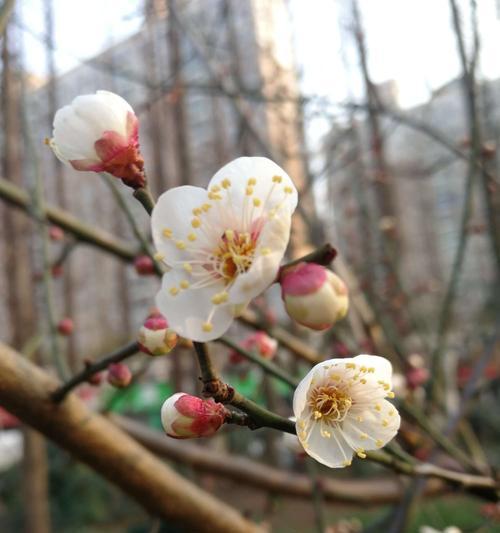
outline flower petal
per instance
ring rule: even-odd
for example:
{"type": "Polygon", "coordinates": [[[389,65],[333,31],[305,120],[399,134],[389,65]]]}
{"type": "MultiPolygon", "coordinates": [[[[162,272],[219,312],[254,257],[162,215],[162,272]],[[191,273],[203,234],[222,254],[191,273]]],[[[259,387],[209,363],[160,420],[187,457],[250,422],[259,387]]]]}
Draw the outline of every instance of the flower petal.
{"type": "Polygon", "coordinates": [[[353,450],[341,433],[334,427],[328,427],[328,436],[321,431],[321,424],[316,422],[311,422],[313,425],[306,441],[299,439],[307,454],[314,458],[317,461],[331,468],[341,468],[347,466],[352,459],[353,454],[353,450]]]}
{"type": "Polygon", "coordinates": [[[384,446],[396,435],[400,426],[400,415],[392,404],[386,400],[380,400],[377,405],[381,410],[371,409],[352,409],[342,424],[342,429],[345,434],[346,440],[356,449],[370,450],[380,448],[384,446]]]}
{"type": "Polygon", "coordinates": [[[204,342],[220,337],[229,327],[234,317],[230,305],[222,305],[214,306],[210,299],[217,293],[224,289],[223,283],[219,283],[203,288],[181,288],[181,282],[187,278],[187,273],[179,270],[172,270],[163,275],[162,286],[156,297],[156,304],[162,314],[168,317],[170,327],[178,334],[195,341],[204,342]],[[203,326],[208,320],[210,316],[211,331],[204,331],[203,326]]]}
{"type": "MultiPolygon", "coordinates": [[[[254,178],[252,198],[258,198],[261,202],[261,207],[268,211],[282,202],[288,206],[291,214],[295,210],[298,199],[297,191],[291,179],[285,171],[270,159],[263,157],[240,157],[227,164],[218,171],[210,181],[208,188],[209,190],[214,186],[222,186],[222,182],[227,179],[231,182],[230,191],[231,199],[234,210],[238,213],[244,206],[249,179],[254,178]],[[281,177],[280,183],[273,182],[274,176],[281,177]],[[285,193],[285,188],[290,191],[285,193]]],[[[254,216],[259,216],[257,210],[254,216]]]]}
{"type": "Polygon", "coordinates": [[[392,387],[392,365],[389,360],[383,357],[372,355],[363,354],[357,356],[352,359],[354,363],[360,366],[365,366],[368,368],[374,368],[374,374],[377,378],[377,380],[381,380],[387,383],[392,387]]]}
{"type": "Polygon", "coordinates": [[[166,191],[159,197],[151,216],[151,222],[153,238],[156,249],[165,256],[164,260],[168,265],[173,266],[175,261],[184,261],[194,257],[187,248],[196,249],[207,245],[207,238],[204,232],[198,230],[192,226],[193,219],[198,218],[193,215],[192,211],[205,203],[207,198],[207,192],[202,188],[187,185],[174,188],[166,191]],[[187,240],[190,233],[195,233],[197,240],[192,243],[187,240]],[[185,249],[179,248],[179,241],[184,243],[185,249]]]}
{"type": "Polygon", "coordinates": [[[266,289],[275,279],[279,269],[280,263],[285,253],[289,239],[291,223],[291,216],[285,214],[282,216],[277,216],[265,223],[264,227],[257,243],[254,259],[250,268],[247,272],[239,275],[235,281],[229,292],[230,301],[236,304],[241,303],[248,302],[266,289]]]}

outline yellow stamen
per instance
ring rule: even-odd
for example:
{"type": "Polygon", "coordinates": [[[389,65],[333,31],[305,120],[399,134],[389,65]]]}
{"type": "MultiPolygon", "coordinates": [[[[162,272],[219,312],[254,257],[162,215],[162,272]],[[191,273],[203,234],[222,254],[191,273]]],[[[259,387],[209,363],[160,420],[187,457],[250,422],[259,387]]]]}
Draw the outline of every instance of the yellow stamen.
{"type": "Polygon", "coordinates": [[[273,176],[272,181],[275,183],[280,183],[282,182],[282,178],[283,177],[275,175],[277,176],[273,176]]]}
{"type": "Polygon", "coordinates": [[[193,218],[191,222],[192,227],[195,228],[199,228],[201,225],[201,220],[198,218],[193,218]]]}
{"type": "Polygon", "coordinates": [[[253,194],[254,190],[252,187],[247,187],[246,190],[246,194],[247,196],[251,196],[253,194]]]}
{"type": "Polygon", "coordinates": [[[182,280],[180,283],[180,287],[183,289],[188,289],[190,285],[188,281],[186,280],[182,280]]]}
{"type": "Polygon", "coordinates": [[[198,216],[202,214],[202,209],[200,208],[194,208],[192,211],[192,212],[194,216],[198,216]]]}
{"type": "Polygon", "coordinates": [[[164,228],[162,231],[162,235],[166,238],[171,238],[173,233],[171,229],[167,228],[164,228]]]}
{"type": "Polygon", "coordinates": [[[210,323],[209,322],[205,322],[202,326],[202,330],[205,332],[211,332],[213,328],[213,325],[210,323]]]}
{"type": "Polygon", "coordinates": [[[169,290],[169,291],[172,296],[176,296],[179,292],[179,289],[176,287],[171,287],[169,290]]]}
{"type": "Polygon", "coordinates": [[[255,207],[259,207],[261,204],[261,200],[258,198],[254,198],[253,200],[253,204],[255,207]]]}
{"type": "Polygon", "coordinates": [[[223,180],[221,184],[224,189],[228,189],[231,185],[231,181],[227,178],[223,180]]]}
{"type": "Polygon", "coordinates": [[[184,250],[186,248],[186,244],[181,240],[180,240],[176,242],[176,247],[181,250],[184,250]]]}
{"type": "Polygon", "coordinates": [[[184,263],[183,266],[183,268],[186,272],[191,273],[193,269],[192,270],[192,266],[188,263],[184,263]]]}
{"type": "Polygon", "coordinates": [[[157,261],[162,261],[165,257],[164,253],[158,252],[154,254],[153,258],[157,261]]]}
{"type": "Polygon", "coordinates": [[[255,186],[257,181],[256,180],[255,178],[250,178],[247,183],[248,186],[255,186]]]}

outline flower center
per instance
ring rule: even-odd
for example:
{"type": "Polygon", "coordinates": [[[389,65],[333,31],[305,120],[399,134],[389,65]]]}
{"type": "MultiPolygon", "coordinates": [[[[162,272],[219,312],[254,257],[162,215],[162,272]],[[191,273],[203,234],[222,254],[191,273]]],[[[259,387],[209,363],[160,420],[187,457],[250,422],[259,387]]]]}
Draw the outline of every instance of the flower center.
{"type": "Polygon", "coordinates": [[[229,229],[224,232],[217,248],[214,252],[213,255],[217,263],[217,271],[225,278],[226,284],[230,283],[236,276],[247,271],[251,267],[253,260],[256,246],[257,236],[246,232],[242,233],[229,229]]]}
{"type": "Polygon", "coordinates": [[[343,391],[336,387],[331,385],[317,387],[312,390],[309,396],[308,404],[311,408],[315,419],[322,419],[326,422],[336,422],[344,420],[345,416],[352,405],[352,399],[343,391]]]}

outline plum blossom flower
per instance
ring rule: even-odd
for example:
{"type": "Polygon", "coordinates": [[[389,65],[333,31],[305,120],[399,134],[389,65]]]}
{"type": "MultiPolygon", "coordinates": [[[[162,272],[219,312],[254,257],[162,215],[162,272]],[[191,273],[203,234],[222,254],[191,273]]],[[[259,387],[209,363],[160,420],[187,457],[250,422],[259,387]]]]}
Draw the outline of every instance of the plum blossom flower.
{"type": "Polygon", "coordinates": [[[56,156],[63,162],[80,171],[106,172],[121,179],[127,184],[135,188],[141,187],[145,185],[144,162],[139,149],[138,130],[138,120],[131,106],[121,97],[111,92],[101,90],[94,94],[77,96],[70,104],[58,110],[54,118],[53,137],[49,142],[56,156]]]}
{"type": "Polygon", "coordinates": [[[210,436],[217,432],[224,422],[226,418],[226,410],[223,404],[217,403],[212,399],[205,400],[182,392],[173,395],[165,400],[161,410],[161,418],[162,424],[167,435],[174,438],[181,439],[205,437],[210,436]]]}
{"type": "Polygon", "coordinates": [[[329,328],[346,315],[348,308],[348,290],[343,281],[335,274],[323,266],[313,263],[300,263],[284,270],[280,276],[282,295],[286,310],[290,317],[299,323],[314,330],[323,330],[329,328]]]}
{"type": "Polygon", "coordinates": [[[296,419],[297,436],[307,454],[328,467],[337,468],[350,465],[354,452],[361,458],[366,458],[366,451],[384,447],[396,434],[400,425],[400,416],[392,404],[384,398],[394,398],[392,390],[392,367],[389,361],[381,357],[370,355],[360,355],[353,358],[331,359],[318,364],[301,381],[294,394],[293,408],[296,419]]]}
{"type": "Polygon", "coordinates": [[[158,253],[157,257],[172,269],[163,276],[162,287],[157,296],[156,303],[161,312],[169,317],[170,325],[179,335],[195,341],[208,341],[221,336],[252,299],[261,293],[274,281],[289,240],[292,214],[297,204],[297,192],[289,176],[277,165],[268,159],[260,157],[242,157],[231,162],[218,171],[209,182],[208,189],[190,186],[183,186],[171,189],[161,195],[152,213],[152,233],[158,253]]]}

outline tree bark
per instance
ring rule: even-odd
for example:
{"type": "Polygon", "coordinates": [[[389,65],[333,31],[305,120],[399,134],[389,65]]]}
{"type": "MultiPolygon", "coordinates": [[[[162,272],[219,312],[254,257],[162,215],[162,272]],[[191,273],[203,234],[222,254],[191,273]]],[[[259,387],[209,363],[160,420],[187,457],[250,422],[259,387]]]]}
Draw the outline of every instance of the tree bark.
{"type": "Polygon", "coordinates": [[[182,524],[190,531],[228,533],[248,533],[262,531],[259,527],[243,518],[237,511],[200,489],[177,474],[116,426],[100,415],[92,412],[74,395],[69,395],[63,403],[56,405],[50,399],[50,395],[59,385],[58,381],[28,361],[10,347],[0,343],[0,404],[26,423],[35,428],[128,494],[155,516],[182,524]]]}

